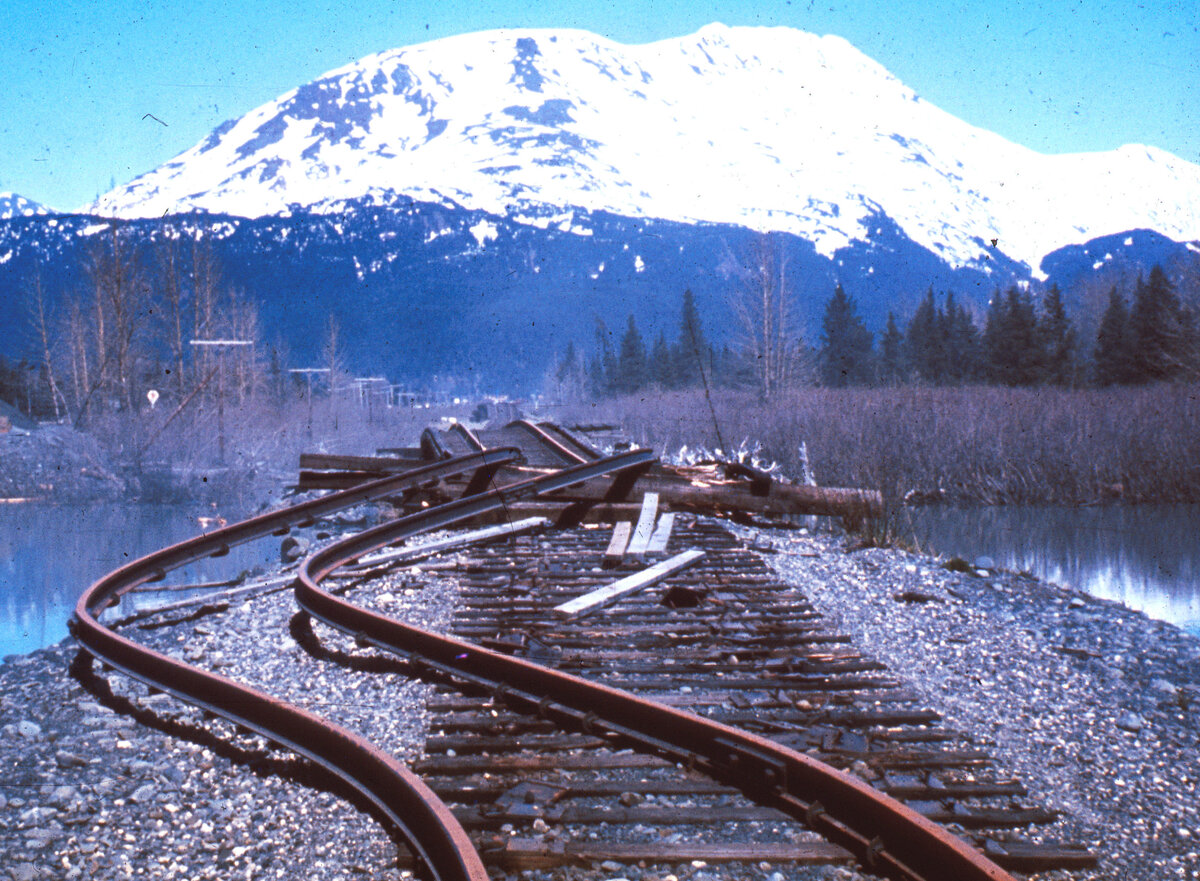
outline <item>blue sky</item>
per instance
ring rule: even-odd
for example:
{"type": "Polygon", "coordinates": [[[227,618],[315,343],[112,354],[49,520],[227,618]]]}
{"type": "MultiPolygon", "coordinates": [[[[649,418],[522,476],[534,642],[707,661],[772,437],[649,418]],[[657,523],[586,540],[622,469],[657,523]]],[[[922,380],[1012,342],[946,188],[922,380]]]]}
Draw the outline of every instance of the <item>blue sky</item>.
{"type": "Polygon", "coordinates": [[[221,0],[106,0],[7,0],[0,12],[0,53],[5,85],[0,91],[0,191],[12,190],[55,208],[72,209],[187,150],[218,125],[328,71],[373,52],[474,30],[504,27],[572,27],[586,29],[628,44],[689,34],[712,20],[732,25],[782,25],[843,36],[931,102],[965,120],[1043,152],[1101,151],[1127,143],[1148,143],[1200,163],[1200,1],[1071,0],[1028,3],[800,0],[761,2],[539,2],[535,0],[345,0],[307,4],[271,0],[234,4],[221,0]]]}

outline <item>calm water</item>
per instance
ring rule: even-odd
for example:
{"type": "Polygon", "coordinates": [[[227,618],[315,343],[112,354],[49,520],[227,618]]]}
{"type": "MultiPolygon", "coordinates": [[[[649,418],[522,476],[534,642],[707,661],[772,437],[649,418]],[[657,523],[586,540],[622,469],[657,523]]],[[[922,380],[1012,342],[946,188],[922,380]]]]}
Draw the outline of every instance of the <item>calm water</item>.
{"type": "Polygon", "coordinates": [[[913,529],[923,549],[972,560],[981,555],[991,556],[998,566],[1015,571],[1028,571],[1044,579],[1121,603],[1200,635],[1200,505],[1143,505],[1076,508],[1031,507],[1005,507],[966,509],[931,507],[912,510],[913,529]]]}
{"type": "MultiPolygon", "coordinates": [[[[85,507],[66,507],[36,503],[0,504],[0,656],[25,653],[58,641],[67,635],[66,623],[81,592],[95,580],[128,560],[202,532],[198,516],[222,516],[231,521],[247,516],[245,511],[169,505],[109,504],[85,507]]],[[[229,579],[244,570],[273,565],[278,559],[278,538],[234,547],[226,558],[207,559],[168,573],[164,586],[229,579]]],[[[154,597],[156,604],[182,598],[184,594],[154,597]]]]}

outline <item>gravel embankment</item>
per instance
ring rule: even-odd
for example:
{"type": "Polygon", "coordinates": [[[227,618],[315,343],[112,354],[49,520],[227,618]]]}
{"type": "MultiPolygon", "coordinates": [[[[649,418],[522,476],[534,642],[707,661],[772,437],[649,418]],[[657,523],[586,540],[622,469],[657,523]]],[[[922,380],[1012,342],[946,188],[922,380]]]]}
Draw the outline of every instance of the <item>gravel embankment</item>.
{"type": "MultiPolygon", "coordinates": [[[[948,573],[933,560],[887,549],[845,552],[835,537],[742,530],[742,534],[776,550],[767,560],[867,653],[883,661],[946,717],[946,725],[967,732],[1030,789],[1029,801],[1067,813],[1047,836],[1085,843],[1106,856],[1099,871],[1046,875],[1042,878],[1160,879],[1200,877],[1200,824],[1195,789],[1200,773],[1200,641],[1124,608],[1010,574],[948,573]],[[925,603],[896,600],[903,592],[930,598],[925,603]]],[[[131,700],[136,717],[104,707],[108,702],[64,675],[78,652],[70,640],[0,666],[0,879],[253,878],[397,879],[392,845],[377,823],[337,797],[286,777],[299,763],[248,736],[116,675],[107,676],[119,700],[131,700]]],[[[228,609],[192,619],[186,609],[143,622],[164,624],[152,629],[127,628],[133,638],[174,656],[249,683],[352,728],[403,759],[415,757],[425,736],[424,687],[393,673],[360,673],[312,657],[294,642],[287,627],[296,609],[288,590],[232,601],[228,609]]],[[[415,575],[403,569],[356,594],[363,603],[439,630],[448,626],[457,585],[451,573],[415,575]]],[[[643,881],[858,877],[842,868],[797,873],[763,864],[733,873],[714,866],[620,867],[529,873],[528,880],[567,878],[643,881]]],[[[319,627],[323,646],[353,653],[352,642],[319,627]]]]}
{"type": "Polygon", "coordinates": [[[1012,573],[947,571],[934,559],[893,550],[870,549],[847,553],[830,537],[764,531],[756,536],[778,551],[768,557],[775,570],[798,588],[865,653],[880,660],[913,686],[952,728],[969,733],[1000,767],[1025,782],[1031,803],[1065,812],[1057,825],[1024,834],[1083,843],[1105,858],[1097,870],[1065,876],[1080,879],[1200,879],[1200,639],[1120,605],[1012,573]]]}

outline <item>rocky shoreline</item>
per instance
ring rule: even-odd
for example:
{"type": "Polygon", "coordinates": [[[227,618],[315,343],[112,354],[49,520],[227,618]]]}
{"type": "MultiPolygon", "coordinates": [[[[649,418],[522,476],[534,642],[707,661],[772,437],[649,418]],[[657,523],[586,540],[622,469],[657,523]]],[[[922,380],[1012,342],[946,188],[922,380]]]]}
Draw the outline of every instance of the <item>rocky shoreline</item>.
{"type": "MultiPolygon", "coordinates": [[[[1200,816],[1196,788],[1200,775],[1200,640],[1123,607],[1010,573],[947,570],[935,559],[894,550],[845,550],[843,537],[744,528],[739,533],[866,654],[879,658],[945,717],[947,725],[970,734],[1004,770],[1020,778],[1037,804],[1065,812],[1054,826],[1021,834],[1082,842],[1104,856],[1097,870],[1037,875],[1048,880],[1200,878],[1200,816]]],[[[321,786],[301,762],[261,741],[115,674],[90,675],[71,639],[0,665],[0,877],[24,881],[41,878],[400,878],[391,841],[375,821],[321,786]]],[[[289,590],[274,588],[141,619],[126,626],[130,636],[161,651],[248,683],[344,724],[406,760],[418,756],[425,734],[425,686],[393,673],[361,673],[311,656],[288,630],[296,610],[289,590]]],[[[452,572],[415,573],[406,568],[355,591],[360,601],[427,627],[445,629],[453,612],[457,585],[452,572]]],[[[857,877],[839,867],[798,870],[764,864],[740,869],[696,866],[598,866],[585,870],[525,873],[531,879],[574,878],[640,881],[857,877]]],[[[318,626],[317,635],[323,649],[361,656],[351,641],[318,626]]]]}

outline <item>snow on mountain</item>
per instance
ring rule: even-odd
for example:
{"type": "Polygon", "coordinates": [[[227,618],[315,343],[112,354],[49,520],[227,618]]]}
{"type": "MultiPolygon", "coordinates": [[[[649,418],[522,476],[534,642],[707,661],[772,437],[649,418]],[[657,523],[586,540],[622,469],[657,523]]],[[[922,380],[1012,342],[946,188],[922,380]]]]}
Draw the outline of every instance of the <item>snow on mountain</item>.
{"type": "Polygon", "coordinates": [[[0,192],[0,220],[8,220],[18,217],[48,214],[52,212],[42,205],[13,192],[0,192]]]}
{"type": "Polygon", "coordinates": [[[1037,271],[1042,256],[1066,245],[1133,228],[1147,228],[1179,241],[1200,239],[1200,167],[1154,148],[1134,145],[1103,154],[1043,155],[964,122],[928,103],[843,39],[784,28],[732,28],[714,23],[687,37],[630,47],[578,30],[506,30],[468,34],[381,53],[340,68],[216,129],[204,142],[88,206],[95,213],[139,218],[197,209],[252,217],[286,213],[294,206],[336,211],[348,198],[388,203],[398,194],[480,210],[528,224],[585,232],[578,210],[693,223],[728,223],[801,235],[828,257],[851,242],[869,240],[881,214],[953,267],[987,267],[990,246],[1037,271]]]}

